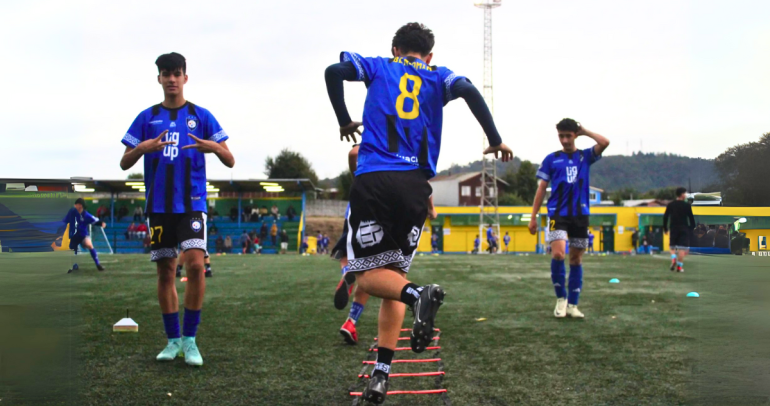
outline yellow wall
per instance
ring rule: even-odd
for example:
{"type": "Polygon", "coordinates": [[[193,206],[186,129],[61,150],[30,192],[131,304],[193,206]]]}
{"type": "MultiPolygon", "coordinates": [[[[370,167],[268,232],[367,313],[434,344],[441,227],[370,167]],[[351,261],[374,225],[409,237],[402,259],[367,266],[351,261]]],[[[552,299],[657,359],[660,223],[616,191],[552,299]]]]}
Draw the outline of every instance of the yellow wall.
{"type": "MultiPolygon", "coordinates": [[[[665,207],[592,207],[590,211],[594,214],[615,214],[617,219],[614,227],[615,237],[614,245],[616,251],[628,251],[632,250],[631,233],[626,229],[630,227],[636,229],[639,225],[639,216],[643,214],[658,214],[662,215],[665,211],[665,207]],[[624,226],[624,234],[618,234],[618,226],[624,226]]],[[[473,247],[473,241],[478,233],[478,226],[452,226],[450,218],[451,214],[474,214],[479,212],[477,207],[436,207],[438,215],[446,215],[444,225],[445,234],[449,229],[449,235],[444,235],[443,250],[447,252],[470,252],[473,247]]],[[[770,207],[720,207],[696,206],[692,208],[695,215],[748,216],[770,216],[770,207]]],[[[527,228],[522,226],[501,226],[501,237],[508,231],[511,237],[510,251],[534,252],[537,242],[537,237],[529,234],[527,228]]],[[[426,252],[431,250],[431,229],[428,221],[419,245],[419,251],[426,252]]],[[[764,235],[770,237],[770,230],[742,230],[751,240],[752,252],[757,250],[757,236],[764,235]]],[[[499,215],[531,213],[531,207],[499,207],[499,215]]],[[[595,234],[594,248],[598,250],[600,246],[600,227],[592,227],[591,231],[595,234]]],[[[664,249],[669,249],[668,236],[664,235],[664,249]]],[[[486,248],[486,237],[482,236],[482,249],[486,248]]],[[[541,207],[540,214],[545,215],[547,210],[541,207]]]]}
{"type": "MultiPolygon", "coordinates": [[[[758,245],[758,237],[761,236],[770,237],[770,230],[739,230],[745,233],[747,238],[751,241],[750,246],[750,251],[760,251],[758,245]]],[[[770,243],[767,247],[770,248],[770,243]]]]}

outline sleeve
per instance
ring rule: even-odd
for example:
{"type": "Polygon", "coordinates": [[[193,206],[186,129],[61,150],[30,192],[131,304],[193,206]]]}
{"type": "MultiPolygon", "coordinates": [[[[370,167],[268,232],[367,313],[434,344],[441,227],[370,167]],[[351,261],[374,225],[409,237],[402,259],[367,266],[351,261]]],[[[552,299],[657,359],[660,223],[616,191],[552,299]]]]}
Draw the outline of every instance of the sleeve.
{"type": "Polygon", "coordinates": [[[141,112],[135,119],[122,139],[122,143],[128,147],[132,148],[136,148],[139,144],[141,142],[145,140],[145,134],[144,130],[145,124],[145,113],[141,112]]]}
{"type": "Polygon", "coordinates": [[[668,220],[670,213],[670,204],[666,206],[666,209],[664,213],[663,222],[663,228],[664,232],[668,232],[668,220]]]}
{"type": "Polygon", "coordinates": [[[602,156],[595,153],[595,149],[593,146],[589,148],[584,150],[583,151],[584,155],[587,157],[589,165],[591,165],[600,160],[602,156]]]}
{"type": "Polygon", "coordinates": [[[347,125],[352,121],[345,104],[344,95],[344,80],[353,81],[357,79],[358,73],[354,64],[350,61],[346,61],[331,65],[325,70],[325,79],[329,98],[331,102],[340,127],[347,125]]]}
{"type": "Polygon", "coordinates": [[[449,91],[453,98],[460,97],[465,100],[474,116],[482,127],[488,139],[490,146],[497,146],[501,144],[502,140],[497,130],[491,113],[483,97],[480,93],[467,78],[460,77],[461,80],[454,79],[450,87],[449,91]]]}
{"type": "Polygon", "coordinates": [[[340,57],[340,62],[344,62],[349,61],[353,63],[356,71],[356,77],[353,81],[361,81],[370,82],[376,78],[377,68],[376,58],[366,57],[366,58],[356,53],[348,52],[341,52],[340,57]]]}
{"type": "Polygon", "coordinates": [[[551,162],[550,155],[545,158],[537,172],[536,177],[546,182],[551,182],[551,162]]]}
{"type": "Polygon", "coordinates": [[[454,100],[459,96],[453,90],[454,84],[459,80],[464,78],[466,82],[471,83],[464,76],[460,76],[456,75],[453,71],[447,68],[443,67],[438,67],[440,79],[443,83],[444,103],[446,104],[450,101],[454,100]]]}
{"type": "Polygon", "coordinates": [[[70,209],[65,216],[62,221],[62,222],[69,225],[72,219],[72,209],[70,209]]]}
{"type": "Polygon", "coordinates": [[[86,225],[87,224],[93,224],[99,222],[99,218],[94,216],[87,212],[84,212],[84,217],[86,225]]]}
{"type": "Polygon", "coordinates": [[[229,139],[229,137],[226,133],[213,115],[209,111],[205,110],[204,117],[205,117],[204,130],[204,139],[220,143],[229,139]]]}

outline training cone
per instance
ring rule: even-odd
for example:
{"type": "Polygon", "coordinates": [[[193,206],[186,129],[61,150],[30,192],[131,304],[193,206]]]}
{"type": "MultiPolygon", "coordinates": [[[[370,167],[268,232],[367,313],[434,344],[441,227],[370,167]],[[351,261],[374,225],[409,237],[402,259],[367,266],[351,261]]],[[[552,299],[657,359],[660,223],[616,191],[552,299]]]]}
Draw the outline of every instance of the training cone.
{"type": "Polygon", "coordinates": [[[685,296],[690,297],[697,297],[695,298],[699,297],[699,294],[696,292],[690,292],[685,296]]]}
{"type": "Polygon", "coordinates": [[[129,313],[127,309],[126,313],[126,317],[117,322],[113,327],[113,332],[138,332],[138,324],[134,320],[129,317],[129,313]]]}
{"type": "Polygon", "coordinates": [[[609,283],[617,283],[621,282],[618,280],[620,279],[614,278],[610,280],[609,279],[609,283]]]}

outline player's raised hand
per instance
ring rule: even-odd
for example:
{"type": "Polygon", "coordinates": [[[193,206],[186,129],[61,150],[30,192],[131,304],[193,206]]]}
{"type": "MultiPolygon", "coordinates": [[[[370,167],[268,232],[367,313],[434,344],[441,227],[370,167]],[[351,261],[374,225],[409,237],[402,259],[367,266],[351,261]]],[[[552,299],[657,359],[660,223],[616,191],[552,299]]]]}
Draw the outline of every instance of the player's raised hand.
{"type": "Polygon", "coordinates": [[[361,131],[358,129],[362,126],[362,122],[352,122],[347,125],[340,128],[340,140],[350,141],[350,137],[352,137],[353,143],[357,143],[356,134],[361,135],[361,131]]]}
{"type": "Polygon", "coordinates": [[[496,160],[499,156],[503,162],[507,162],[513,159],[513,154],[512,150],[503,143],[499,145],[494,147],[490,146],[482,153],[486,154],[484,155],[493,153],[496,160]]]}
{"type": "Polygon", "coordinates": [[[102,228],[106,228],[107,225],[106,222],[101,222],[101,226],[102,228]]]}
{"type": "Polygon", "coordinates": [[[197,137],[192,134],[188,133],[188,136],[192,138],[195,142],[195,144],[190,144],[181,148],[186,149],[194,148],[203,153],[212,153],[217,151],[220,147],[220,145],[214,141],[204,140],[197,137]]]}
{"type": "Polygon", "coordinates": [[[535,218],[533,217],[530,221],[528,226],[529,232],[533,235],[535,235],[537,232],[537,226],[535,218]]]}
{"type": "Polygon", "coordinates": [[[576,136],[587,136],[588,134],[588,130],[583,127],[582,124],[578,123],[579,127],[577,133],[576,131],[576,136]]]}
{"type": "Polygon", "coordinates": [[[155,152],[160,151],[167,145],[173,145],[175,141],[162,141],[163,137],[168,133],[168,130],[164,130],[157,138],[152,138],[144,141],[140,143],[137,147],[144,153],[151,153],[155,152]]]}

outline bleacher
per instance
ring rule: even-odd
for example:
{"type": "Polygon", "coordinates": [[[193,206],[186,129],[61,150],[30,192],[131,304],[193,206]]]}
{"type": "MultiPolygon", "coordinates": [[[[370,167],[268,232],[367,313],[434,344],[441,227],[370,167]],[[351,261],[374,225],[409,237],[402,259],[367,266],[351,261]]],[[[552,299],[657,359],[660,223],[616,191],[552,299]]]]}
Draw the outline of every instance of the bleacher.
{"type": "MultiPolygon", "coordinates": [[[[233,245],[231,253],[237,253],[241,252],[240,238],[244,230],[248,232],[255,231],[258,235],[263,221],[253,222],[241,222],[240,228],[237,221],[233,222],[229,217],[217,216],[208,220],[207,225],[209,230],[212,225],[216,225],[217,231],[216,235],[209,234],[207,249],[212,254],[216,253],[216,238],[221,235],[223,239],[230,235],[233,245]]],[[[111,228],[107,219],[108,226],[105,230],[115,253],[144,253],[143,242],[139,239],[126,239],[126,231],[133,221],[133,215],[131,214],[114,223],[111,228]]],[[[277,220],[278,234],[275,246],[272,243],[269,231],[274,219],[269,215],[265,220],[268,226],[268,235],[265,241],[260,241],[263,255],[277,253],[280,249],[280,232],[285,228],[289,236],[288,251],[296,252],[298,248],[297,234],[299,229],[299,220],[296,216],[292,222],[286,216],[282,216],[277,220]]],[[[94,247],[100,252],[110,252],[107,245],[100,233],[93,238],[94,247]]]]}

